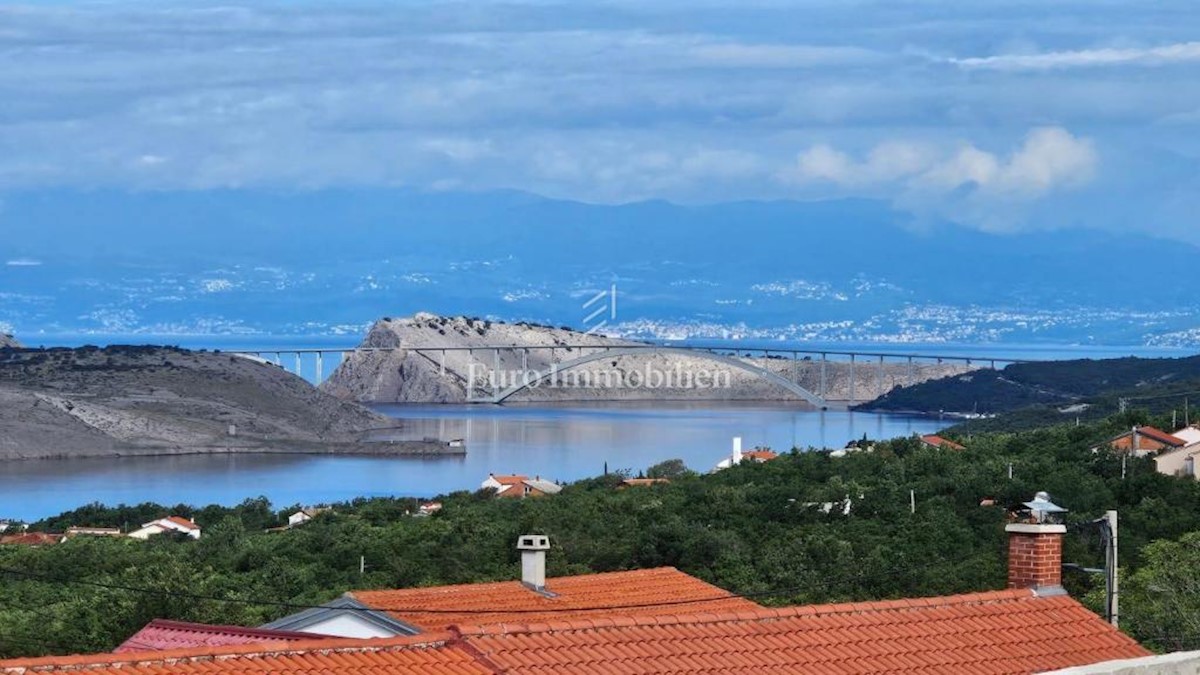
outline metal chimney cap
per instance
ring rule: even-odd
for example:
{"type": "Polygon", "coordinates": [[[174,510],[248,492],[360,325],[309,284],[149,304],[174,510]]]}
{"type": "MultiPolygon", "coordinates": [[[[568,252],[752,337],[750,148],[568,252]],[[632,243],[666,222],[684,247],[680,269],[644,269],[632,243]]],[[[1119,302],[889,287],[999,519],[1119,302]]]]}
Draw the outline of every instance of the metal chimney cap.
{"type": "Polygon", "coordinates": [[[1045,513],[1059,513],[1066,512],[1069,510],[1051,502],[1049,494],[1044,491],[1039,491],[1034,497],[1032,501],[1023,503],[1023,505],[1033,511],[1039,511],[1045,513]]]}
{"type": "Polygon", "coordinates": [[[545,535],[523,535],[518,538],[517,547],[518,550],[550,550],[549,538],[545,535]]]}

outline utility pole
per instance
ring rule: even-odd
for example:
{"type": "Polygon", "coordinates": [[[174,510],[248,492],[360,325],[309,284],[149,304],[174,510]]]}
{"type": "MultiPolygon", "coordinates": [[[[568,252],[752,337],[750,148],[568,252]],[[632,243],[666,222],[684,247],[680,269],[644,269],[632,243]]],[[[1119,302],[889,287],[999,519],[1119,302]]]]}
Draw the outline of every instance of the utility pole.
{"type": "Polygon", "coordinates": [[[365,573],[365,555],[360,557],[360,563],[359,570],[360,576],[363,576],[365,573]]]}
{"type": "Polygon", "coordinates": [[[1115,627],[1119,627],[1119,576],[1118,553],[1118,512],[1114,510],[1107,510],[1105,516],[1108,533],[1108,555],[1106,561],[1106,568],[1108,579],[1108,610],[1110,623],[1115,627]]]}

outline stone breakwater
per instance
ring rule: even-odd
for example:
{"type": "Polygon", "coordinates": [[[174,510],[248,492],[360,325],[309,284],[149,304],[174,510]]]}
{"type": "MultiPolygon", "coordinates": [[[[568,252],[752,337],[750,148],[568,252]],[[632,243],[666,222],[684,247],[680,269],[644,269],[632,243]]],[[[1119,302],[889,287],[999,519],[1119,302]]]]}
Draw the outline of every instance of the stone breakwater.
{"type": "MultiPolygon", "coordinates": [[[[638,343],[545,326],[495,323],[465,318],[420,314],[408,319],[382,319],[371,328],[361,346],[382,350],[353,352],[321,387],[323,391],[347,400],[376,403],[459,403],[488,398],[513,386],[528,385],[508,400],[514,402],[614,401],[628,400],[795,401],[799,396],[771,379],[721,360],[693,354],[647,352],[601,357],[573,368],[562,368],[573,360],[598,353],[593,347],[625,348],[638,343]],[[501,344],[504,349],[486,349],[501,344]],[[443,351],[437,347],[460,348],[443,351]]],[[[864,403],[896,388],[975,370],[966,364],[886,362],[850,362],[783,358],[737,357],[738,362],[772,373],[834,403],[864,403]]]]}

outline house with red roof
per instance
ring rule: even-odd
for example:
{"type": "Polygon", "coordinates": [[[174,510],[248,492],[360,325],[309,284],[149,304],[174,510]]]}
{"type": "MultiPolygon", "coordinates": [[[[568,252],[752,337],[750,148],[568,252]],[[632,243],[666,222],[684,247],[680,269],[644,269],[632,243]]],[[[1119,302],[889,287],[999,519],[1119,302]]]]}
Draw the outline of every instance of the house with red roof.
{"type": "Polygon", "coordinates": [[[742,441],[741,437],[734,437],[733,440],[732,450],[729,456],[719,462],[714,469],[714,471],[725,469],[738,465],[746,461],[757,463],[763,463],[777,458],[778,454],[772,451],[768,448],[758,447],[748,451],[742,451],[742,441]]]}
{"type": "Polygon", "coordinates": [[[1141,457],[1184,447],[1188,445],[1187,441],[1152,426],[1135,426],[1130,430],[1108,440],[1106,445],[1113,450],[1128,452],[1136,456],[1141,457]]]}
{"type": "Polygon", "coordinates": [[[508,498],[515,498],[536,497],[556,494],[562,491],[562,487],[553,481],[542,479],[538,475],[531,479],[524,475],[503,475],[491,474],[481,484],[481,489],[494,489],[497,497],[508,498]]]}
{"type": "Polygon", "coordinates": [[[21,532],[21,533],[6,535],[0,535],[0,545],[19,545],[35,547],[52,545],[60,543],[65,540],[65,535],[53,533],[31,532],[21,532]]]}
{"type": "Polygon", "coordinates": [[[965,446],[935,434],[928,434],[919,437],[920,442],[929,447],[940,449],[946,449],[958,451],[965,450],[965,446]]]}
{"type": "Polygon", "coordinates": [[[147,539],[153,536],[166,533],[173,533],[182,534],[193,539],[199,539],[201,535],[201,528],[192,520],[178,516],[168,516],[144,524],[138,529],[131,532],[126,536],[137,539],[147,539]]]}

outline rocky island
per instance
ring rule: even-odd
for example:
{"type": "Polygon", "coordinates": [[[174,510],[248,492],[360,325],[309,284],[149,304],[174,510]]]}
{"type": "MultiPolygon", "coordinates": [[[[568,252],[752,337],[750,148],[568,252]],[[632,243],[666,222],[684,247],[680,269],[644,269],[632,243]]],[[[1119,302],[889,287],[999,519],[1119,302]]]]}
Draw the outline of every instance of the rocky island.
{"type": "MultiPolygon", "coordinates": [[[[358,350],[349,355],[320,389],[344,400],[374,403],[459,403],[488,397],[495,390],[487,379],[490,373],[500,372],[506,378],[502,384],[513,384],[516,376],[525,373],[549,373],[586,354],[597,354],[597,348],[616,348],[646,345],[638,342],[531,323],[505,323],[466,317],[448,317],[421,312],[409,318],[383,318],[371,327],[358,350]]],[[[565,386],[549,386],[550,380],[513,394],[510,402],[542,402],[636,400],[797,401],[797,394],[763,376],[711,358],[675,353],[620,354],[558,372],[565,386]],[[655,387],[645,386],[646,374],[653,370],[672,378],[655,387]],[[717,386],[698,386],[701,372],[717,386]],[[693,387],[680,384],[691,374],[693,387]]],[[[896,388],[975,370],[966,364],[920,363],[910,369],[905,363],[859,363],[857,369],[842,361],[826,362],[823,389],[821,361],[765,357],[760,350],[751,356],[729,354],[743,363],[768,371],[813,392],[824,392],[830,402],[868,401],[896,388]]]]}
{"type": "Polygon", "coordinates": [[[135,347],[20,349],[10,344],[0,349],[0,459],[15,459],[216,453],[294,453],[433,454],[450,451],[438,441],[363,442],[373,430],[398,426],[396,421],[327,394],[278,367],[259,360],[214,352],[197,352],[168,347],[135,347]]]}

